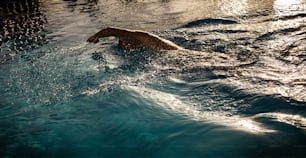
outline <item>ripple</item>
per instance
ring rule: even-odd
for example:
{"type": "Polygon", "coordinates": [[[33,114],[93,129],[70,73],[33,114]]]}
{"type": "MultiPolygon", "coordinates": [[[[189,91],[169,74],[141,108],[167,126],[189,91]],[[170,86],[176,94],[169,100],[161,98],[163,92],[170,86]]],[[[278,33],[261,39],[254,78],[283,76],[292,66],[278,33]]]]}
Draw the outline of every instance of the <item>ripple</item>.
{"type": "Polygon", "coordinates": [[[226,25],[233,24],[237,24],[238,22],[234,20],[226,19],[209,18],[205,18],[207,19],[202,19],[190,22],[180,27],[186,28],[199,27],[207,25],[216,25],[221,24],[226,25]]]}

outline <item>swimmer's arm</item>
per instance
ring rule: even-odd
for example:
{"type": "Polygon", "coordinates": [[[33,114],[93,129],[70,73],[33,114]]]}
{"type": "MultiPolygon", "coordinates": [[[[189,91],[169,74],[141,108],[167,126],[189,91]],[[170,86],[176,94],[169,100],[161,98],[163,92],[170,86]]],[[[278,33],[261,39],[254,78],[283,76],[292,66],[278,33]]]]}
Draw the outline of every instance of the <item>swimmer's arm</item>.
{"type": "Polygon", "coordinates": [[[109,27],[110,28],[106,28],[101,30],[89,38],[88,38],[87,42],[90,42],[95,43],[99,42],[99,38],[104,37],[114,36],[118,37],[119,33],[117,33],[121,30],[115,28],[109,27]]]}
{"type": "Polygon", "coordinates": [[[104,37],[115,36],[126,41],[128,41],[138,46],[152,49],[156,49],[173,50],[181,49],[182,48],[178,46],[170,41],[164,39],[157,36],[153,34],[147,33],[149,32],[131,30],[118,28],[113,27],[110,27],[103,29],[92,36],[87,40],[89,42],[96,43],[98,42],[100,37],[104,37]]]}

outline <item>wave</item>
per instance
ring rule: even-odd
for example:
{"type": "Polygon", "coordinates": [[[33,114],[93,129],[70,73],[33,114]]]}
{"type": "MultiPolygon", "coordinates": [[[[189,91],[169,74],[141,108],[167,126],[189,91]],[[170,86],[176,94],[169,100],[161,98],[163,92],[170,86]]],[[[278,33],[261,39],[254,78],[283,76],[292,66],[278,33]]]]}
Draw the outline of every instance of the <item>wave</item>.
{"type": "Polygon", "coordinates": [[[213,18],[208,18],[204,19],[201,19],[190,22],[180,27],[184,28],[188,28],[199,27],[206,25],[218,25],[220,24],[224,25],[237,24],[238,22],[234,20],[229,19],[213,18]]]}
{"type": "MultiPolygon", "coordinates": [[[[304,30],[306,26],[303,25],[301,26],[290,28],[281,29],[266,33],[262,35],[261,35],[255,39],[255,43],[257,41],[267,40],[269,40],[274,39],[271,37],[279,35],[287,35],[293,32],[295,32],[299,31],[304,30]]],[[[305,34],[305,32],[301,32],[300,34],[305,34]]]]}
{"type": "Polygon", "coordinates": [[[145,98],[155,102],[151,105],[157,106],[158,105],[164,109],[178,114],[189,119],[197,121],[203,121],[207,123],[212,123],[221,125],[229,127],[234,129],[243,131],[248,132],[260,134],[261,133],[266,133],[275,132],[277,131],[262,122],[256,120],[260,120],[260,118],[264,118],[271,119],[275,121],[291,125],[298,128],[306,129],[306,118],[300,115],[296,115],[272,112],[268,113],[260,113],[250,117],[244,117],[240,115],[231,114],[225,111],[216,111],[202,110],[197,106],[192,106],[195,104],[189,101],[184,101],[180,99],[181,97],[174,94],[164,92],[150,88],[142,86],[134,86],[126,85],[122,87],[132,93],[137,93],[136,96],[141,96],[141,98],[145,98]]]}

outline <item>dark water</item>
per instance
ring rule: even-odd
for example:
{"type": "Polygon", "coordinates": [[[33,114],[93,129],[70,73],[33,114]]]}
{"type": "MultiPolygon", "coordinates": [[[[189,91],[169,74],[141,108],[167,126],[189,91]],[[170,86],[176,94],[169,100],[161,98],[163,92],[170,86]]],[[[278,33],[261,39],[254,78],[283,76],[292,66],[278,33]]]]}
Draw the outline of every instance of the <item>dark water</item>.
{"type": "Polygon", "coordinates": [[[227,1],[223,0],[144,0],[51,0],[31,0],[17,1],[1,0],[0,5],[1,24],[0,59],[0,157],[176,157],[268,157],[306,157],[306,4],[306,0],[270,0],[266,1],[244,0],[227,1]],[[116,26],[149,31],[174,42],[190,51],[189,52],[140,50],[124,51],[118,47],[114,38],[106,38],[96,45],[85,43],[88,37],[102,28],[109,26],[116,26]]]}

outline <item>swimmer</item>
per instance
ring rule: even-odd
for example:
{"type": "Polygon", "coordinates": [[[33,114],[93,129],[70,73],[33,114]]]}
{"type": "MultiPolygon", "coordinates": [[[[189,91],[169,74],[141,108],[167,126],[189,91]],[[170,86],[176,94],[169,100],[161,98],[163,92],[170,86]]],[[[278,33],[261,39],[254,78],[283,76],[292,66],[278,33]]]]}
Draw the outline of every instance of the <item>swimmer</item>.
{"type": "Polygon", "coordinates": [[[114,36],[119,38],[119,46],[124,49],[128,50],[131,49],[140,48],[144,48],[156,50],[183,50],[183,48],[179,46],[168,40],[162,38],[156,35],[143,31],[136,30],[132,30],[121,28],[113,27],[110,27],[103,29],[98,32],[92,36],[87,40],[88,42],[95,43],[99,42],[99,38],[104,37],[114,36]]]}

